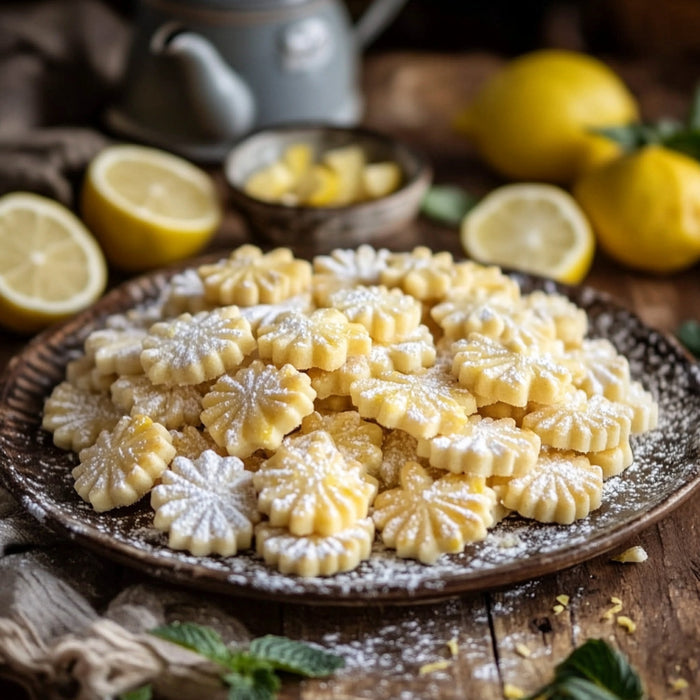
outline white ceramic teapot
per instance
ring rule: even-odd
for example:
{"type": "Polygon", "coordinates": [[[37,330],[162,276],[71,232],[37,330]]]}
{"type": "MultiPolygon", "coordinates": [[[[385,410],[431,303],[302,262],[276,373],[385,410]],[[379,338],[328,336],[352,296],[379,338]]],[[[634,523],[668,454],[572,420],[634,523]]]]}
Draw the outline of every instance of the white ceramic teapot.
{"type": "Polygon", "coordinates": [[[197,160],[221,160],[234,140],[253,128],[284,122],[317,121],[343,125],[355,124],[361,114],[361,100],[358,90],[358,67],[361,50],[392,20],[406,0],[374,0],[354,27],[342,0],[140,0],[134,39],[120,95],[105,117],[112,130],[123,136],[165,147],[197,160]]]}

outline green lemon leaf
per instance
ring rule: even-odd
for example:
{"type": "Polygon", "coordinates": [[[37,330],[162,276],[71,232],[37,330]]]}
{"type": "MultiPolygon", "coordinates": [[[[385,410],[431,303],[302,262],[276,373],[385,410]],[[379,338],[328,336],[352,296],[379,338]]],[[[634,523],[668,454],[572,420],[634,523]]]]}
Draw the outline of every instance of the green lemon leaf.
{"type": "Polygon", "coordinates": [[[459,225],[466,214],[477,203],[478,199],[457,185],[433,185],[427,192],[421,204],[421,213],[427,217],[445,225],[454,226],[459,225]]]}
{"type": "Polygon", "coordinates": [[[341,657],[301,642],[274,635],[267,635],[253,640],[250,645],[249,653],[258,659],[267,661],[280,670],[307,677],[324,677],[344,666],[345,660],[341,657]]]}
{"type": "Polygon", "coordinates": [[[227,665],[231,653],[219,634],[211,628],[188,622],[174,622],[174,623],[156,628],[149,631],[153,635],[194,651],[216,663],[227,665]]]}
{"type": "Polygon", "coordinates": [[[552,694],[544,696],[548,700],[620,700],[620,696],[585,679],[572,677],[554,686],[552,690],[552,694]]]}
{"type": "Polygon", "coordinates": [[[120,700],[152,700],[153,695],[152,692],[152,688],[150,684],[148,684],[127,692],[123,693],[118,696],[120,700]]]}
{"type": "Polygon", "coordinates": [[[643,690],[640,678],[623,655],[602,640],[596,639],[591,639],[575,650],[561,663],[555,669],[555,681],[559,682],[573,678],[586,679],[600,688],[608,690],[613,698],[621,700],[640,700],[643,696],[643,690]]]}
{"type": "Polygon", "coordinates": [[[695,356],[700,358],[700,322],[696,320],[686,320],[680,325],[676,331],[676,336],[685,347],[695,356]]]}
{"type": "Polygon", "coordinates": [[[690,130],[700,130],[700,84],[695,88],[687,120],[687,125],[690,130]]]}
{"type": "Polygon", "coordinates": [[[260,668],[249,674],[233,671],[224,675],[222,679],[229,687],[228,700],[275,700],[280,682],[272,670],[260,668]]]}

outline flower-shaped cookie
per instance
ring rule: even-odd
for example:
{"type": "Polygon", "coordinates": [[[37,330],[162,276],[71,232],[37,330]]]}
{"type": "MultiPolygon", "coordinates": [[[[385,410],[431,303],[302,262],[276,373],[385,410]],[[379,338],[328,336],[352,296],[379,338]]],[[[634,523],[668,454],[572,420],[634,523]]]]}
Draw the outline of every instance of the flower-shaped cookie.
{"type": "Polygon", "coordinates": [[[223,457],[211,450],[206,450],[195,460],[184,457],[175,457],[169,470],[163,473],[160,484],[155,487],[151,494],[151,505],[155,511],[154,526],[158,529],[169,533],[169,547],[175,549],[185,549],[198,556],[213,554],[229,556],[251,546],[254,524],[260,520],[251,473],[246,471],[241,460],[235,457],[223,457]]]}
{"type": "Polygon", "coordinates": [[[371,476],[376,477],[382,460],[383,429],[376,424],[362,419],[357,411],[352,410],[337,413],[325,414],[315,412],[305,417],[302,422],[301,433],[307,434],[317,430],[324,430],[332,437],[335,444],[348,462],[356,461],[360,463],[371,476]]]}
{"type": "Polygon", "coordinates": [[[314,309],[309,293],[302,293],[284,300],[276,304],[258,304],[240,308],[241,315],[249,321],[252,330],[256,335],[260,326],[264,326],[272,324],[281,314],[292,311],[304,314],[310,313],[314,309]]]}
{"type": "Polygon", "coordinates": [[[393,253],[387,258],[386,266],[380,273],[380,283],[388,287],[399,287],[405,292],[422,301],[443,298],[456,281],[456,273],[452,255],[447,252],[433,253],[428,247],[419,246],[407,253],[393,253]]]}
{"type": "Polygon", "coordinates": [[[66,369],[66,380],[72,385],[79,389],[90,392],[100,393],[109,391],[111,385],[118,375],[113,373],[109,374],[103,374],[96,367],[94,355],[83,354],[68,362],[66,369]]]}
{"type": "Polygon", "coordinates": [[[347,461],[329,434],[324,431],[315,431],[286,441],[269,460],[263,463],[254,475],[254,483],[258,493],[258,509],[269,517],[270,525],[274,527],[286,527],[293,535],[334,535],[366,517],[370,503],[376,492],[376,487],[365,478],[362,466],[358,463],[347,461]]]}
{"type": "Polygon", "coordinates": [[[187,269],[171,277],[162,294],[163,304],[163,316],[167,318],[175,317],[185,313],[195,314],[213,308],[212,304],[205,299],[203,282],[195,269],[187,269]]]}
{"type": "Polygon", "coordinates": [[[199,428],[190,425],[186,425],[180,430],[170,430],[173,446],[176,450],[177,456],[182,456],[193,460],[198,458],[205,450],[213,450],[224,457],[228,454],[225,449],[217,445],[208,432],[199,428]]]}
{"type": "Polygon", "coordinates": [[[359,286],[338,290],[329,296],[329,306],[341,310],[350,321],[362,324],[368,331],[373,340],[385,343],[399,341],[407,337],[416,330],[422,319],[422,304],[413,296],[403,293],[400,289],[396,288],[390,290],[382,286],[359,286]]]}
{"type": "Polygon", "coordinates": [[[248,321],[241,317],[239,310],[235,305],[193,315],[186,313],[171,321],[153,324],[144,340],[140,359],[144,370],[153,384],[198,384],[216,377],[239,366],[245,356],[253,351],[256,345],[248,321]]]}
{"type": "Polygon", "coordinates": [[[632,410],[624,404],[613,402],[600,395],[588,396],[582,391],[574,391],[561,403],[541,407],[525,415],[522,422],[522,428],[531,430],[540,436],[544,444],[560,449],[573,450],[584,453],[606,450],[618,446],[630,436],[632,410]]]}
{"type": "Polygon", "coordinates": [[[79,455],[80,463],[72,471],[75,489],[83,500],[90,502],[96,511],[101,512],[135,503],[150,490],[166,469],[175,454],[171,436],[165,427],[144,416],[122,417],[111,432],[102,431],[93,445],[82,450],[79,455]]]}
{"type": "Polygon", "coordinates": [[[632,464],[634,460],[633,452],[630,444],[628,440],[624,440],[619,446],[598,452],[590,452],[586,454],[591,464],[599,466],[602,470],[604,480],[620,474],[632,464]]]}
{"type": "Polygon", "coordinates": [[[307,373],[311,381],[311,385],[316,392],[318,399],[324,399],[333,396],[350,396],[350,387],[355,380],[371,376],[369,356],[359,355],[352,355],[337,369],[328,371],[314,367],[308,369],[307,373]]]}
{"type": "Polygon", "coordinates": [[[555,325],[557,338],[563,342],[567,348],[575,348],[581,345],[588,330],[588,318],[586,312],[566,297],[556,293],[538,290],[522,297],[523,308],[530,309],[540,316],[552,319],[555,325]]]}
{"type": "Polygon", "coordinates": [[[307,261],[295,258],[288,248],[277,248],[265,254],[257,247],[252,245],[243,245],[231,253],[229,258],[214,264],[200,266],[197,271],[203,282],[206,300],[214,304],[247,306],[278,303],[310,288],[311,266],[307,261]]]}
{"type": "Polygon", "coordinates": [[[362,417],[374,419],[385,428],[399,428],[418,438],[428,438],[437,434],[457,431],[469,415],[476,411],[476,404],[473,395],[458,383],[450,373],[439,367],[435,367],[411,375],[393,371],[378,376],[358,380],[351,385],[351,397],[362,417]]]}
{"type": "Polygon", "coordinates": [[[142,349],[142,341],[146,334],[146,330],[141,328],[134,328],[118,329],[107,328],[91,332],[86,339],[84,347],[86,355],[94,357],[95,365],[98,371],[105,375],[117,374],[121,375],[130,374],[141,374],[143,371],[140,360],[140,356],[142,349]]]}
{"type": "Polygon", "coordinates": [[[630,370],[628,361],[624,356],[620,355],[610,341],[606,339],[586,339],[582,341],[581,347],[570,352],[570,357],[582,364],[583,372],[573,381],[576,387],[586,392],[589,396],[600,395],[614,401],[622,400],[627,396],[630,384],[630,370]]]}
{"type": "Polygon", "coordinates": [[[514,420],[510,418],[495,420],[476,415],[471,417],[458,432],[447,435],[439,435],[427,440],[419,440],[417,450],[419,455],[428,458],[431,465],[455,473],[466,473],[483,476],[515,476],[525,473],[531,469],[537,461],[541,444],[540,438],[534,433],[517,427],[514,420]]]}
{"type": "Polygon", "coordinates": [[[373,519],[385,545],[396,550],[398,557],[414,558],[426,564],[433,564],[442,553],[461,553],[467,543],[478,541],[484,538],[493,521],[492,511],[496,502],[495,493],[485,483],[482,477],[451,474],[434,481],[417,462],[408,462],[402,468],[400,476],[400,487],[380,493],[375,500],[373,519]]]}
{"type": "Polygon", "coordinates": [[[366,244],[362,244],[356,249],[335,249],[328,255],[318,255],[313,260],[313,269],[312,286],[314,298],[318,304],[324,306],[328,306],[328,296],[337,289],[363,285],[371,286],[379,284],[381,271],[386,267],[386,262],[390,255],[389,251],[385,249],[376,249],[366,244]]]}
{"type": "Polygon", "coordinates": [[[370,354],[371,340],[367,331],[362,325],[350,322],[345,315],[336,309],[321,308],[308,315],[296,312],[287,312],[277,317],[273,323],[258,328],[258,351],[261,358],[270,360],[277,365],[288,363],[301,370],[315,367],[329,371],[337,369],[343,365],[349,356],[370,354]]]}
{"type": "Polygon", "coordinates": [[[294,535],[284,528],[274,528],[264,521],[255,528],[256,547],[258,555],[262,557],[268,565],[275,567],[283,574],[294,574],[304,577],[327,576],[353,569],[370,556],[375,533],[374,524],[371,518],[365,518],[334,534],[326,536],[316,535],[294,535]]]}
{"type": "Polygon", "coordinates": [[[243,459],[259,449],[277,449],[285,435],[301,425],[302,418],[312,412],[315,393],[311,387],[309,378],[288,364],[280,368],[255,360],[247,367],[239,369],[234,376],[223,375],[202,399],[202,421],[217,444],[226,448],[229,453],[243,459]]]}
{"type": "Polygon", "coordinates": [[[631,432],[635,434],[646,432],[657,427],[659,408],[651,393],[645,390],[640,382],[636,381],[632,381],[629,386],[627,392],[620,402],[632,410],[631,432]]]}
{"type": "Polygon", "coordinates": [[[145,415],[169,429],[176,429],[188,425],[200,425],[202,391],[200,386],[188,385],[155,385],[144,375],[127,375],[114,381],[110,388],[113,404],[126,414],[134,415],[139,414],[145,415]]]}
{"type": "Polygon", "coordinates": [[[411,334],[399,341],[388,343],[373,342],[368,362],[374,375],[394,370],[405,373],[415,373],[424,368],[431,367],[435,364],[437,355],[432,333],[426,325],[420,324],[411,334]]]}
{"type": "Polygon", "coordinates": [[[54,444],[63,449],[77,452],[93,444],[102,430],[111,430],[124,415],[124,411],[114,406],[106,393],[95,393],[77,388],[68,382],[62,382],[56,386],[45,402],[42,423],[42,427],[53,434],[54,444]]]}
{"type": "Polygon", "coordinates": [[[502,491],[501,498],[503,504],[523,516],[542,522],[554,522],[562,524],[568,524],[585,517],[600,506],[602,495],[603,474],[599,466],[591,465],[586,457],[571,451],[543,450],[535,467],[526,474],[509,480],[502,491]]]}
{"type": "Polygon", "coordinates": [[[473,332],[466,340],[456,341],[453,346],[454,357],[452,371],[459,378],[459,382],[477,395],[516,406],[524,406],[530,401],[546,404],[561,400],[571,385],[572,377],[570,369],[549,352],[521,352],[504,343],[473,332]]]}

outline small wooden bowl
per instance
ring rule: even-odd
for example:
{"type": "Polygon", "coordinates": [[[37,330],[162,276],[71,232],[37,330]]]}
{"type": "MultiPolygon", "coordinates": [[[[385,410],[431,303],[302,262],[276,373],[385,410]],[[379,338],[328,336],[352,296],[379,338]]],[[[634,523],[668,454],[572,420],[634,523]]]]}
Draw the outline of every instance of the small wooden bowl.
{"type": "Polygon", "coordinates": [[[292,247],[309,247],[321,253],[339,247],[354,247],[362,243],[375,243],[381,238],[399,230],[416,217],[424,195],[432,180],[432,169],[424,157],[406,144],[389,136],[363,128],[351,128],[312,124],[286,125],[262,129],[244,138],[229,153],[224,164],[224,173],[229,184],[233,204],[245,216],[254,232],[274,243],[292,247]],[[330,207],[294,206],[267,202],[248,196],[243,189],[244,183],[253,172],[278,160],[287,147],[299,143],[309,143],[316,156],[330,149],[351,145],[359,146],[364,150],[369,162],[392,160],[402,169],[403,179],[399,189],[384,197],[349,205],[330,207]]]}

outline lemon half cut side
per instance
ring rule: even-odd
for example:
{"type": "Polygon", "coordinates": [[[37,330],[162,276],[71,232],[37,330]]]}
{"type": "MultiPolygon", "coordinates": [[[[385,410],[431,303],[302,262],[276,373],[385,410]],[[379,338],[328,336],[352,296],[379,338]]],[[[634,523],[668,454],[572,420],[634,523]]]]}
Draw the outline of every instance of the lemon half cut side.
{"type": "Polygon", "coordinates": [[[101,244],[109,262],[122,270],[141,271],[170,264],[198,253],[209,241],[221,222],[221,207],[213,180],[205,171],[179,157],[158,149],[130,144],[120,144],[105,148],[91,161],[86,174],[82,194],[82,217],[101,244]]]}
{"type": "Polygon", "coordinates": [[[0,325],[21,333],[34,332],[52,323],[68,318],[96,301],[104,290],[107,278],[106,262],[98,244],[79,219],[64,206],[53,200],[32,193],[16,192],[0,197],[0,325]]]}
{"type": "Polygon", "coordinates": [[[461,228],[461,242],[466,253],[479,262],[498,265],[548,277],[560,282],[576,284],[583,280],[590,268],[595,250],[595,240],[588,220],[576,201],[565,191],[556,186],[538,183],[518,183],[499,187],[482,199],[464,218],[461,228]]]}

